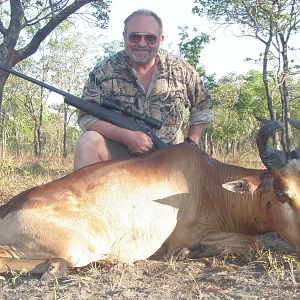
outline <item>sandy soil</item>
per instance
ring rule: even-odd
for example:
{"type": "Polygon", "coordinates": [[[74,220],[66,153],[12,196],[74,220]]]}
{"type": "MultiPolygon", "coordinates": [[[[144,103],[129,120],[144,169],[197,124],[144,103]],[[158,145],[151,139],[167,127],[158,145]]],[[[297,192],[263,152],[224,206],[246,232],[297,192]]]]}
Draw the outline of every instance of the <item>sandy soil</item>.
{"type": "Polygon", "coordinates": [[[18,274],[0,277],[0,284],[1,288],[0,297],[5,300],[12,299],[31,299],[128,299],[300,299],[300,263],[288,246],[274,234],[270,234],[259,240],[263,249],[242,259],[234,256],[220,257],[181,261],[170,260],[166,261],[144,261],[138,262],[131,266],[108,262],[95,263],[80,269],[69,269],[67,275],[52,282],[46,283],[41,282],[37,277],[31,277],[18,274]]]}

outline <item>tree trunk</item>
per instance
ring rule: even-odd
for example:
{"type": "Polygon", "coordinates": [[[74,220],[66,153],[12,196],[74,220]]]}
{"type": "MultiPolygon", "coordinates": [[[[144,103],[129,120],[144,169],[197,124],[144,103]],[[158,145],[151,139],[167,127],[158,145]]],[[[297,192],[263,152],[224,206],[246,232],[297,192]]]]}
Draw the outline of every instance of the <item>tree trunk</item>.
{"type": "Polygon", "coordinates": [[[0,125],[1,131],[1,159],[4,160],[6,153],[6,119],[7,121],[6,115],[4,112],[2,115],[1,122],[2,124],[0,125]]]}
{"type": "Polygon", "coordinates": [[[43,150],[42,135],[43,116],[43,104],[41,99],[41,101],[39,113],[39,117],[37,126],[37,138],[38,152],[38,156],[40,156],[41,155],[43,150]]]}
{"type": "Polygon", "coordinates": [[[37,158],[38,155],[38,150],[37,135],[37,122],[38,121],[34,120],[34,142],[33,140],[34,148],[34,153],[37,158]]]}
{"type": "MultiPolygon", "coordinates": [[[[0,117],[2,112],[3,95],[4,90],[4,86],[7,80],[8,76],[7,72],[1,71],[0,69],[0,117]]],[[[3,121],[1,117],[0,119],[2,121],[3,121]]]]}
{"type": "Polygon", "coordinates": [[[282,79],[281,81],[282,83],[280,91],[281,91],[283,114],[283,118],[285,130],[285,141],[286,147],[285,151],[289,151],[291,150],[292,138],[292,134],[291,127],[288,121],[287,121],[290,116],[289,108],[289,104],[288,83],[288,79],[289,71],[287,50],[287,43],[284,38],[283,34],[279,33],[279,35],[282,47],[283,69],[282,79]]]}
{"type": "Polygon", "coordinates": [[[19,156],[21,153],[22,145],[20,129],[19,123],[16,123],[14,127],[14,129],[16,140],[14,151],[17,156],[19,156]]]}
{"type": "Polygon", "coordinates": [[[64,123],[63,127],[64,125],[63,134],[63,157],[66,158],[68,154],[67,149],[67,122],[68,124],[67,117],[67,113],[68,113],[67,109],[67,105],[68,104],[64,103],[64,123]]]}
{"type": "Polygon", "coordinates": [[[231,116],[230,112],[229,112],[227,120],[227,125],[226,140],[226,155],[228,155],[230,151],[230,125],[231,116]]]}
{"type": "MultiPolygon", "coordinates": [[[[276,119],[276,115],[275,111],[273,107],[273,101],[272,96],[270,90],[269,80],[268,73],[268,56],[272,39],[272,37],[270,34],[269,40],[265,43],[265,47],[263,59],[263,81],[265,89],[267,101],[267,105],[271,121],[275,121],[276,119]]],[[[277,148],[278,148],[280,144],[280,140],[279,136],[276,132],[273,138],[273,146],[277,148]]]]}
{"type": "Polygon", "coordinates": [[[209,136],[210,151],[210,156],[214,156],[215,154],[215,146],[213,142],[213,136],[211,133],[209,136]]]}

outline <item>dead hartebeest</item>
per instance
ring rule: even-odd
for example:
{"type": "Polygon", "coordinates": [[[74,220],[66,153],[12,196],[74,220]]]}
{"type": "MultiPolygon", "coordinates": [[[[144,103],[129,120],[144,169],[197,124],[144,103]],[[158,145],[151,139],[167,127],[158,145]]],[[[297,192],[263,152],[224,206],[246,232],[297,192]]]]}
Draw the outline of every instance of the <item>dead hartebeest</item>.
{"type": "Polygon", "coordinates": [[[147,156],[127,160],[113,161],[91,165],[60,179],[23,192],[13,198],[0,208],[0,272],[25,269],[33,274],[42,274],[41,279],[45,280],[63,274],[67,267],[79,267],[100,259],[112,259],[129,263],[147,258],[154,254],[159,255],[174,255],[182,249],[190,249],[190,255],[198,257],[217,254],[226,248],[241,249],[255,245],[255,236],[268,232],[276,232],[291,245],[299,255],[300,251],[300,149],[287,153],[268,147],[267,140],[281,125],[277,122],[268,122],[258,132],[257,140],[260,156],[267,169],[263,170],[249,169],[221,163],[191,145],[181,144],[155,152],[147,156]]]}

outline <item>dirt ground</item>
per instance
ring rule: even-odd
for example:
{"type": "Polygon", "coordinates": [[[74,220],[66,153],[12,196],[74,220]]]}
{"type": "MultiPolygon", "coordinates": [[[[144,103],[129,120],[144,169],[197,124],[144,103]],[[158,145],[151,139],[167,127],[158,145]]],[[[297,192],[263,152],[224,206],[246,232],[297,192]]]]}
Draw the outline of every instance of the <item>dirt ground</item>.
{"type": "Polygon", "coordinates": [[[288,246],[274,234],[270,234],[259,240],[263,249],[242,259],[233,256],[181,261],[170,260],[162,261],[140,261],[131,266],[107,262],[95,263],[80,269],[69,269],[67,275],[52,282],[46,283],[41,282],[37,277],[31,277],[18,274],[9,275],[0,277],[0,284],[1,288],[0,297],[5,300],[68,299],[190,299],[300,299],[300,270],[299,261],[288,246]]]}

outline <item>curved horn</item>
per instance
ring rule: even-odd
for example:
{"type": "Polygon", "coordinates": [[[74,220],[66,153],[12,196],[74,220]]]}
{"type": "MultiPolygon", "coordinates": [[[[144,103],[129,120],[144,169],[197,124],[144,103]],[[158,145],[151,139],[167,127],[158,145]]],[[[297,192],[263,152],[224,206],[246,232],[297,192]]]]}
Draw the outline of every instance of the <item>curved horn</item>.
{"type": "Polygon", "coordinates": [[[300,129],[300,121],[299,121],[295,119],[287,118],[289,119],[287,119],[290,124],[294,127],[298,129],[300,129]]]}
{"type": "MultiPolygon", "coordinates": [[[[299,159],[300,157],[300,147],[298,147],[298,148],[294,150],[289,153],[289,159],[299,159]]],[[[287,118],[289,119],[287,119],[290,124],[297,129],[300,129],[300,121],[299,121],[295,119],[287,118]]]]}
{"type": "Polygon", "coordinates": [[[266,119],[256,118],[264,124],[259,130],[257,136],[256,140],[259,152],[260,157],[263,163],[267,169],[272,170],[284,167],[287,161],[285,152],[276,149],[268,145],[268,139],[276,132],[283,128],[282,122],[278,121],[267,121],[266,119]]]}
{"type": "Polygon", "coordinates": [[[265,118],[256,116],[255,118],[263,124],[265,125],[271,121],[265,118]]]}

